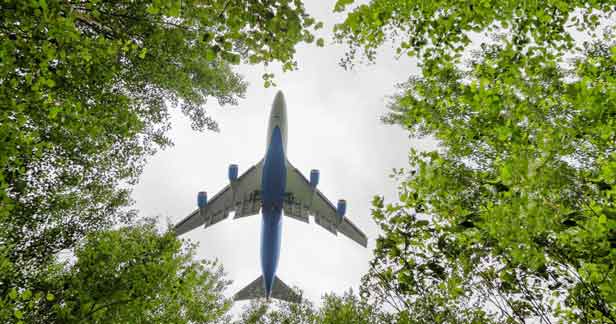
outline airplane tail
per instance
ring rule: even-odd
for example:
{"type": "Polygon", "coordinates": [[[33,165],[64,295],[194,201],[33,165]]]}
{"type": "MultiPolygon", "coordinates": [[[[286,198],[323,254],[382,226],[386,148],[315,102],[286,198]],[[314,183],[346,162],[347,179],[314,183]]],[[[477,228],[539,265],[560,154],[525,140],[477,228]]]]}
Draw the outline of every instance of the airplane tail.
{"type": "Polygon", "coordinates": [[[294,290],[289,287],[276,276],[275,277],[272,289],[271,296],[266,296],[265,289],[265,283],[262,276],[260,276],[247,286],[234,295],[234,300],[247,300],[261,298],[274,298],[288,302],[297,303],[301,302],[301,295],[297,294],[294,290]]]}

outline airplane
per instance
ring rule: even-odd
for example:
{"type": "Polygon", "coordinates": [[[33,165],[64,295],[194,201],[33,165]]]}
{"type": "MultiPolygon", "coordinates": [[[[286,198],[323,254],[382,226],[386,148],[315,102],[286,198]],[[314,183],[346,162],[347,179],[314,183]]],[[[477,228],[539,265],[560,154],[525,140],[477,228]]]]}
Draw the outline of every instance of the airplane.
{"type": "Polygon", "coordinates": [[[261,209],[262,221],[260,243],[261,275],[247,286],[235,294],[234,300],[246,300],[260,298],[274,298],[289,302],[300,302],[302,297],[290,288],[276,276],[281,244],[282,214],[309,224],[309,214],[314,216],[315,222],[335,235],[340,232],[362,246],[367,247],[367,236],[345,216],[346,200],[339,200],[336,207],[317,189],[319,179],[319,170],[311,170],[309,180],[287,160],[287,118],[286,105],[283,93],[278,90],[272,105],[267,133],[266,152],[264,158],[238,177],[238,166],[232,163],[227,170],[230,184],[208,201],[206,192],[199,192],[197,196],[197,209],[173,227],[177,235],[181,235],[200,226],[207,228],[227,218],[232,210],[235,219],[258,214],[261,209]]]}

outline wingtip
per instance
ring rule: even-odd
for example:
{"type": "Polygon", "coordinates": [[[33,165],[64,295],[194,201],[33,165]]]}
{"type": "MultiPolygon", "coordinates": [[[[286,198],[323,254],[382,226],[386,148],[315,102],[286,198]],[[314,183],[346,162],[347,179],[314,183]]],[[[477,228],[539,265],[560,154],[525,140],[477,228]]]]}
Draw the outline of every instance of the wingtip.
{"type": "Polygon", "coordinates": [[[170,231],[175,234],[176,237],[178,237],[185,233],[185,231],[180,230],[180,225],[183,223],[181,222],[170,228],[170,231]]]}

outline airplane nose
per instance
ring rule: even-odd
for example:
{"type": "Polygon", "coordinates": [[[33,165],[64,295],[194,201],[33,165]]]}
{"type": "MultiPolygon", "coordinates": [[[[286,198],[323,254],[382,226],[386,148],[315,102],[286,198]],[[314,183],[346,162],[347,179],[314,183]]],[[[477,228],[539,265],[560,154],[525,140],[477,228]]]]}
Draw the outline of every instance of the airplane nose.
{"type": "Polygon", "coordinates": [[[272,106],[270,114],[267,139],[268,146],[271,139],[273,129],[276,127],[279,127],[282,134],[283,147],[284,147],[286,153],[287,133],[287,119],[286,104],[283,92],[279,90],[276,94],[272,106]]]}
{"type": "Polygon", "coordinates": [[[274,107],[277,107],[284,106],[285,102],[284,96],[281,90],[279,90],[276,94],[274,101],[274,107]]]}
{"type": "Polygon", "coordinates": [[[274,101],[272,106],[271,117],[282,119],[286,119],[286,106],[285,99],[283,93],[279,90],[276,94],[274,101]]]}

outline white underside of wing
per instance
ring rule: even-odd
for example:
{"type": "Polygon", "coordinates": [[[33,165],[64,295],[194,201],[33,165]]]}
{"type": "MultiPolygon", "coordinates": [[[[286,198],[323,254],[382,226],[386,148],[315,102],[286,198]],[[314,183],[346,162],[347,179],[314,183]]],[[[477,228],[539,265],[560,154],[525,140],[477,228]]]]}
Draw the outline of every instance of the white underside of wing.
{"type": "Polygon", "coordinates": [[[335,235],[339,232],[365,247],[367,246],[367,236],[346,218],[340,220],[334,206],[318,189],[313,189],[308,180],[303,176],[299,170],[294,167],[287,161],[287,184],[286,189],[288,193],[283,206],[285,215],[307,223],[309,222],[309,214],[313,215],[316,223],[329,231],[335,235]]]}
{"type": "Polygon", "coordinates": [[[253,166],[235,181],[223,188],[220,192],[210,199],[205,207],[194,211],[180,222],[174,227],[177,235],[181,235],[194,229],[200,226],[208,227],[221,221],[227,218],[231,211],[235,211],[235,218],[243,217],[258,214],[261,206],[259,192],[261,182],[262,166],[262,161],[253,166]]]}

